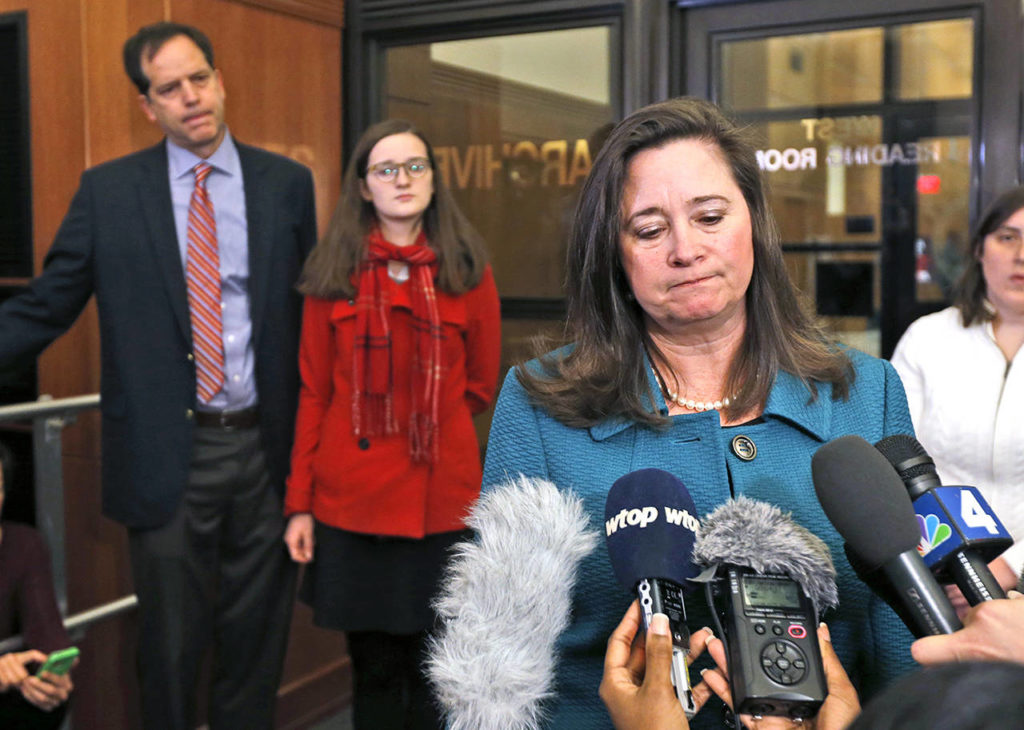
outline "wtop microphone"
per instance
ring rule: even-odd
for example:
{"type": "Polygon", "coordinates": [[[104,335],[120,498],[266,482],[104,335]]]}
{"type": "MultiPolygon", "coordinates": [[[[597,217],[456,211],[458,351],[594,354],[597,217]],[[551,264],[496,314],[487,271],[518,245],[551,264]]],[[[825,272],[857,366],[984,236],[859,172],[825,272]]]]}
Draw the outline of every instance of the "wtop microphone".
{"type": "Polygon", "coordinates": [[[815,490],[824,512],[845,541],[847,555],[858,576],[892,607],[916,636],[950,633],[963,627],[944,591],[929,570],[917,550],[920,534],[909,497],[896,472],[880,452],[859,436],[850,435],[836,439],[819,448],[812,459],[812,474],[815,490]]]}
{"type": "Polygon", "coordinates": [[[693,500],[682,482],[672,474],[658,469],[643,469],[626,474],[612,485],[606,499],[606,542],[613,570],[618,580],[627,590],[636,592],[639,600],[644,628],[648,629],[653,614],[662,613],[668,616],[673,645],[672,679],[677,695],[687,717],[691,717],[698,711],[692,694],[686,658],[689,652],[689,632],[686,626],[684,587],[698,572],[692,561],[692,552],[699,525],[693,500]]]}
{"type": "Polygon", "coordinates": [[[799,720],[815,716],[828,692],[816,631],[821,610],[839,605],[834,566],[827,545],[776,507],[741,496],[722,505],[705,518],[694,548],[694,559],[708,569],[700,579],[707,581],[709,604],[714,616],[722,620],[722,635],[726,646],[732,696],[737,713],[784,716],[799,720]]]}
{"type": "Polygon", "coordinates": [[[968,486],[942,486],[933,461],[921,444],[910,435],[894,435],[880,441],[874,445],[895,468],[911,497],[920,532],[918,549],[927,565],[941,583],[956,583],[971,606],[986,600],[1007,597],[987,565],[1013,544],[1013,540],[976,488],[968,486]]]}

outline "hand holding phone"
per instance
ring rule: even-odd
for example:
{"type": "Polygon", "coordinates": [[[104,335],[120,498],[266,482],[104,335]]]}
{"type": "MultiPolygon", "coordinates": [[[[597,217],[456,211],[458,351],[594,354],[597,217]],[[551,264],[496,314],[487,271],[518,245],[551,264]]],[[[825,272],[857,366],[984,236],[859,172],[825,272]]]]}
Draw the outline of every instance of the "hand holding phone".
{"type": "Polygon", "coordinates": [[[61,676],[65,675],[69,672],[80,653],[78,647],[70,647],[65,649],[52,652],[42,664],[36,673],[36,677],[40,677],[45,673],[50,673],[54,675],[61,676]]]}

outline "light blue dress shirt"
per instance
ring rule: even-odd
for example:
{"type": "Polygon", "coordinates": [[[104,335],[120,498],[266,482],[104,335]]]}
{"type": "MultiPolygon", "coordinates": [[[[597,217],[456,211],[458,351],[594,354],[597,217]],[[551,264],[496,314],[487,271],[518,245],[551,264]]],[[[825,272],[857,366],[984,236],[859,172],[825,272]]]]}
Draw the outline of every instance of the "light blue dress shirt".
{"type": "MultiPolygon", "coordinates": [[[[244,186],[240,158],[231,136],[228,132],[217,150],[206,160],[213,168],[207,180],[207,190],[213,206],[217,232],[221,281],[222,332],[224,351],[224,380],[222,388],[202,409],[217,411],[235,411],[255,405],[258,401],[255,378],[249,291],[248,235],[244,186]]],[[[186,264],[187,250],[188,210],[196,179],[192,169],[203,159],[167,139],[168,165],[173,210],[183,272],[186,264]]]]}

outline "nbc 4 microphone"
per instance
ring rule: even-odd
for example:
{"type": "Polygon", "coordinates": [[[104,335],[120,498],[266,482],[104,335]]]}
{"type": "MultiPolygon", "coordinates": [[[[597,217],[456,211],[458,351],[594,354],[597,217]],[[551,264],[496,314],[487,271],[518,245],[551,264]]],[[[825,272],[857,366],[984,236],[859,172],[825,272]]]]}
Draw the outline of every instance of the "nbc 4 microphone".
{"type": "Polygon", "coordinates": [[[646,631],[655,612],[668,615],[673,647],[671,675],[678,699],[687,717],[692,717],[697,710],[692,691],[686,659],[689,652],[689,633],[686,623],[684,587],[698,572],[692,561],[692,552],[699,525],[693,500],[683,483],[674,475],[658,469],[643,469],[625,474],[613,484],[607,495],[605,515],[606,542],[613,570],[620,583],[638,596],[644,627],[646,631]]]}
{"type": "Polygon", "coordinates": [[[695,562],[708,568],[698,580],[706,583],[709,605],[714,616],[722,621],[721,634],[726,646],[731,689],[736,713],[782,716],[800,720],[815,717],[828,692],[816,631],[821,610],[839,605],[834,568],[828,546],[777,507],[740,496],[724,504],[705,517],[694,548],[695,562]]]}
{"type": "Polygon", "coordinates": [[[956,583],[971,606],[986,600],[1007,597],[987,565],[1013,544],[1013,540],[976,488],[968,486],[942,486],[933,461],[921,444],[910,435],[894,435],[880,441],[874,445],[890,462],[901,478],[912,500],[920,532],[920,542],[918,548],[926,564],[941,583],[956,583]]]}
{"type": "Polygon", "coordinates": [[[944,591],[926,566],[917,549],[920,536],[912,505],[903,484],[889,462],[870,444],[859,436],[849,435],[834,440],[819,448],[812,459],[812,477],[818,499],[826,515],[846,542],[847,555],[858,576],[889,604],[917,637],[954,632],[963,627],[944,591]]]}

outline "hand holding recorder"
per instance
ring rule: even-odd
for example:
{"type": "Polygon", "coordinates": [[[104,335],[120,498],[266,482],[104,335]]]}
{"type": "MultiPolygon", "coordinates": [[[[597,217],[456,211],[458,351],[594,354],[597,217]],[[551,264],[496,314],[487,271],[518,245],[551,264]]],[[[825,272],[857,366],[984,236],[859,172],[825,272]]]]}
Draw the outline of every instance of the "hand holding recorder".
{"type": "MultiPolygon", "coordinates": [[[[787,717],[773,716],[759,717],[740,713],[739,720],[747,730],[791,730],[795,727],[810,730],[843,730],[861,713],[858,695],[833,648],[828,628],[824,623],[817,628],[817,639],[823,663],[824,674],[827,686],[827,694],[815,717],[801,722],[791,720],[787,717]]],[[[708,642],[708,652],[715,661],[718,669],[706,670],[702,675],[703,683],[732,708],[734,708],[730,685],[727,678],[729,674],[726,657],[726,649],[720,640],[714,638],[708,642]]]]}
{"type": "Polygon", "coordinates": [[[693,552],[695,560],[706,569],[699,579],[707,588],[706,594],[728,656],[731,691],[737,713],[766,716],[770,715],[803,720],[815,716],[828,690],[815,632],[822,610],[838,604],[835,572],[829,551],[823,542],[775,506],[740,496],[719,506],[705,518],[693,552]]]}
{"type": "MultiPolygon", "coordinates": [[[[666,616],[656,615],[645,638],[635,640],[641,625],[638,604],[634,601],[609,639],[600,693],[617,730],[688,730],[689,724],[678,701],[670,678],[673,648],[666,616]]],[[[816,718],[804,722],[798,726],[807,730],[843,730],[861,711],[857,694],[832,647],[827,627],[822,625],[817,632],[829,692],[816,718]]],[[[713,692],[732,707],[725,647],[707,628],[692,633],[690,640],[690,659],[696,658],[706,647],[719,668],[702,672],[703,680],[693,687],[694,701],[701,708],[713,692]]],[[[750,715],[740,715],[740,720],[748,730],[790,730],[796,726],[792,720],[780,717],[756,718],[750,715]]]]}

